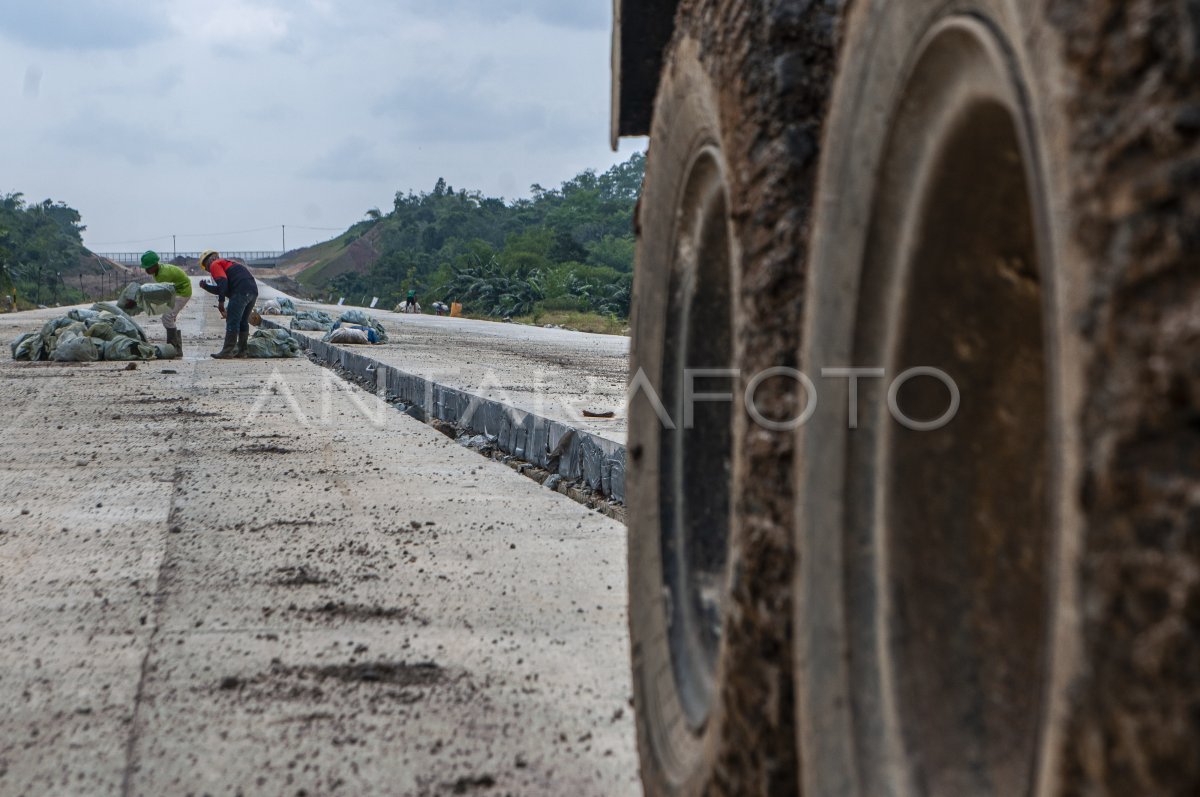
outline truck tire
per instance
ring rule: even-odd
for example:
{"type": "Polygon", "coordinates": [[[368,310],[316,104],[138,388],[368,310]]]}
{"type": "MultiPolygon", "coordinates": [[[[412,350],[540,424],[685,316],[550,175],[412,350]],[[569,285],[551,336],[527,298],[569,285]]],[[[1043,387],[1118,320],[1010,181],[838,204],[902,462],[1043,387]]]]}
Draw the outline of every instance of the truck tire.
{"type": "Polygon", "coordinates": [[[702,794],[710,778],[716,660],[720,637],[720,607],[713,604],[711,590],[724,588],[730,515],[733,420],[715,414],[716,404],[694,422],[705,426],[686,431],[681,415],[683,368],[729,369],[732,365],[733,277],[725,164],[712,88],[694,55],[681,47],[670,62],[657,106],[659,119],[669,113],[670,129],[653,138],[641,204],[639,247],[634,289],[631,352],[632,379],[628,497],[630,624],[635,705],[643,781],[647,795],[702,794]],[[680,539],[687,522],[694,524],[690,539],[680,539]],[[691,469],[692,465],[710,470],[706,476],[691,469]],[[710,257],[698,255],[706,247],[710,257]]]}
{"type": "Polygon", "coordinates": [[[1200,267],[1200,87],[1200,15],[1193,4],[1001,0],[859,0],[851,15],[823,151],[801,360],[820,380],[821,408],[799,434],[798,568],[795,609],[799,747],[807,795],[1091,795],[1200,793],[1200,267]]]}
{"type": "MultiPolygon", "coordinates": [[[[658,90],[644,188],[640,204],[637,263],[632,309],[631,390],[628,459],[629,592],[634,694],[642,777],[647,795],[794,794],[797,787],[791,652],[791,585],[793,573],[794,434],[792,428],[765,428],[749,423],[744,396],[748,383],[767,368],[796,365],[810,201],[815,181],[817,144],[832,77],[839,12],[834,4],[683,0],[658,90]],[[697,402],[689,419],[686,369],[696,369],[695,394],[728,393],[731,399],[697,402]]],[[[767,419],[790,419],[804,398],[795,381],[785,377],[756,382],[755,407],[767,419]]]]}

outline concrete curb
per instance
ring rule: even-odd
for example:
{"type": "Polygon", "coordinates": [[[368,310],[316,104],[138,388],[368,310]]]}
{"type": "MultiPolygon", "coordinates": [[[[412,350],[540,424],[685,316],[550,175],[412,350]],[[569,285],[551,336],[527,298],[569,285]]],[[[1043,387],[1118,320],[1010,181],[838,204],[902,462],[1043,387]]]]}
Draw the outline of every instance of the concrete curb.
{"type": "MultiPolygon", "coordinates": [[[[424,421],[438,420],[448,423],[472,435],[485,435],[494,439],[497,449],[558,475],[565,480],[582,482],[597,493],[623,503],[625,499],[625,446],[573,427],[564,422],[545,418],[496,401],[443,385],[384,364],[368,356],[304,335],[293,335],[300,346],[328,365],[343,369],[357,379],[374,386],[379,395],[418,409],[424,421]]],[[[285,325],[263,318],[262,327],[287,330],[285,325]]]]}

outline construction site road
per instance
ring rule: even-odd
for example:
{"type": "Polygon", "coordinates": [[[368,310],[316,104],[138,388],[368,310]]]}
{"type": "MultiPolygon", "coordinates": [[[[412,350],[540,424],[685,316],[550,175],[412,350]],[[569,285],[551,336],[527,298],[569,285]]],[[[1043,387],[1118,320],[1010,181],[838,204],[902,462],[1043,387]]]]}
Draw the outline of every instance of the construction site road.
{"type": "MultiPolygon", "coordinates": [[[[624,337],[451,317],[369,310],[390,332],[388,344],[357,348],[385,365],[547,418],[562,421],[572,427],[624,444],[626,429],[625,409],[629,362],[629,339],[624,337]],[[612,418],[588,418],[585,411],[601,414],[612,412],[612,418]]],[[[298,309],[320,309],[336,317],[348,308],[295,301],[298,309]]],[[[263,295],[284,295],[264,286],[263,295]]],[[[286,326],[289,318],[277,317],[273,319],[286,326]]],[[[323,333],[295,333],[320,338],[323,333]]]]}
{"type": "MultiPolygon", "coordinates": [[[[435,795],[439,794],[620,795],[639,793],[631,714],[625,603],[625,535],[621,525],[478,455],[305,359],[213,361],[222,322],[206,301],[192,301],[183,315],[185,360],[71,365],[5,361],[0,367],[5,459],[0,470],[0,795],[435,795]]],[[[63,310],[0,315],[0,339],[5,343],[63,310]]]]}

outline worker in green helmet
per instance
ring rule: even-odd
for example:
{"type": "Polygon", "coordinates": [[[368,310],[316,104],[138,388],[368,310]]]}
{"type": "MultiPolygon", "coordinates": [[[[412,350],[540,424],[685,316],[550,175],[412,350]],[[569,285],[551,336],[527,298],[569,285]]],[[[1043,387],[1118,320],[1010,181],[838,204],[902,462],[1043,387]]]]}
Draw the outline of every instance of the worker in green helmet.
{"type": "Polygon", "coordinates": [[[182,269],[173,265],[161,263],[159,253],[148,251],[141,256],[141,264],[144,270],[159,283],[169,283],[174,285],[176,297],[173,308],[162,315],[161,319],[167,334],[167,342],[176,348],[182,357],[182,340],[181,333],[177,326],[177,318],[192,296],[192,284],[190,279],[182,269]]]}

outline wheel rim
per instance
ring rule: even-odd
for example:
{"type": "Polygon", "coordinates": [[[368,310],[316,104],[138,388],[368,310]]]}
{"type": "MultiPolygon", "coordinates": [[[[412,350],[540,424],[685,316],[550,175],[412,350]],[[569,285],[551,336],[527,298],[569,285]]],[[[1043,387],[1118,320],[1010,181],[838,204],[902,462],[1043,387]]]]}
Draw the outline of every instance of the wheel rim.
{"type": "MultiPolygon", "coordinates": [[[[859,699],[858,750],[867,778],[904,792],[937,795],[1026,793],[1034,777],[1048,634],[1049,468],[1046,446],[1049,431],[1042,279],[1045,269],[1032,163],[1024,139],[1021,105],[1002,49],[990,29],[978,21],[957,19],[940,24],[927,38],[894,116],[875,213],[890,202],[886,217],[903,221],[884,231],[874,222],[864,273],[856,358],[884,364],[890,380],[912,367],[931,366],[948,373],[961,393],[962,405],[950,426],[919,432],[896,422],[881,389],[874,397],[878,411],[863,435],[850,436],[846,515],[850,550],[866,542],[877,554],[850,556],[850,602],[873,606],[874,628],[853,633],[879,657],[853,664],[853,679],[869,697],[859,699]]],[[[914,379],[892,394],[896,410],[914,422],[941,417],[951,402],[946,387],[934,379],[914,379]]]]}
{"type": "Polygon", "coordinates": [[[676,428],[663,430],[659,484],[664,595],[673,672],[684,715],[693,732],[702,731],[710,712],[720,638],[728,547],[733,406],[731,401],[692,401],[693,395],[729,391],[728,375],[718,376],[711,371],[729,369],[732,362],[731,254],[725,182],[718,150],[707,145],[694,158],[679,202],[666,325],[662,383],[663,401],[676,428]]]}

